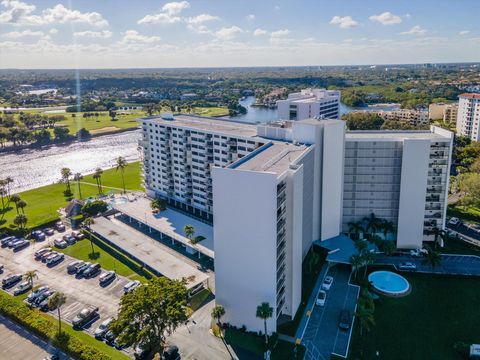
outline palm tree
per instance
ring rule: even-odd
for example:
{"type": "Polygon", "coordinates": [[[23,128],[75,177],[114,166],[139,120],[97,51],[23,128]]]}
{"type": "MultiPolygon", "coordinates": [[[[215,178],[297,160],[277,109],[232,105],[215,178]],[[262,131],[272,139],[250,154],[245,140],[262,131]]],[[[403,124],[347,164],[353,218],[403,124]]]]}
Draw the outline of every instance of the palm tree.
{"type": "Polygon", "coordinates": [[[17,226],[21,228],[19,229],[24,229],[28,220],[28,218],[23,214],[19,214],[14,218],[13,223],[17,226]]]}
{"type": "Polygon", "coordinates": [[[381,228],[383,231],[384,238],[386,241],[388,233],[393,233],[395,232],[395,228],[393,222],[387,220],[383,220],[381,223],[381,228]]]}
{"type": "Polygon", "coordinates": [[[123,189],[123,193],[127,192],[126,191],[125,187],[124,172],[127,165],[125,158],[121,157],[121,156],[117,158],[116,169],[116,171],[120,170],[122,179],[123,189]]]}
{"type": "Polygon", "coordinates": [[[371,213],[369,217],[365,217],[361,220],[366,223],[365,229],[367,233],[369,233],[372,235],[376,233],[381,227],[382,223],[382,220],[377,217],[376,217],[374,213],[371,213]]]}
{"type": "Polygon", "coordinates": [[[375,253],[371,252],[367,252],[362,255],[363,264],[364,268],[364,278],[366,277],[368,266],[374,264],[376,259],[376,257],[375,253]]]}
{"type": "MultiPolygon", "coordinates": [[[[211,314],[211,316],[213,320],[215,320],[220,331],[221,325],[220,321],[221,317],[225,315],[225,310],[223,306],[221,305],[217,305],[212,309],[211,314]]],[[[221,335],[221,330],[220,332],[220,337],[221,335]]]]}
{"type": "Polygon", "coordinates": [[[373,314],[373,310],[369,308],[362,305],[360,301],[359,300],[355,315],[358,319],[360,322],[360,334],[362,337],[363,333],[363,329],[370,331],[371,327],[375,325],[374,315],[373,314]]]}
{"type": "Polygon", "coordinates": [[[32,270],[27,272],[24,275],[26,280],[30,283],[32,288],[33,288],[34,279],[38,279],[37,270],[32,270]]]}
{"type": "Polygon", "coordinates": [[[150,205],[152,209],[153,210],[157,210],[161,212],[162,211],[166,210],[166,204],[164,200],[162,199],[156,198],[151,201],[150,205]]]}
{"type": "Polygon", "coordinates": [[[319,254],[315,251],[312,248],[312,251],[307,260],[307,265],[309,272],[312,272],[315,267],[317,266],[321,259],[319,254]]]}
{"type": "Polygon", "coordinates": [[[61,332],[61,313],[60,309],[63,304],[65,304],[66,300],[66,296],[64,293],[60,292],[55,292],[48,300],[48,307],[52,309],[56,308],[57,309],[58,319],[58,323],[59,327],[58,330],[58,334],[62,333],[61,332]]]}
{"type": "Polygon", "coordinates": [[[446,240],[444,239],[448,236],[447,235],[446,231],[441,229],[437,227],[433,227],[431,230],[431,234],[435,235],[434,236],[434,246],[436,250],[438,247],[439,239],[446,240]]]}
{"type": "Polygon", "coordinates": [[[17,210],[18,209],[20,209],[22,212],[22,214],[25,214],[24,209],[27,205],[27,202],[21,199],[16,203],[17,210]]]}
{"type": "Polygon", "coordinates": [[[355,280],[357,277],[358,270],[362,267],[363,262],[362,258],[360,254],[355,254],[350,257],[350,262],[352,267],[352,271],[354,275],[355,280]]]}
{"type": "Polygon", "coordinates": [[[18,207],[18,203],[21,199],[19,195],[18,194],[14,194],[10,196],[10,201],[14,203],[15,203],[16,209],[17,214],[19,214],[18,207]]]}
{"type": "Polygon", "coordinates": [[[268,343],[267,322],[267,319],[271,318],[273,315],[273,309],[268,302],[262,302],[261,305],[257,306],[256,313],[256,317],[262,319],[264,322],[265,342],[267,345],[268,343]]]}
{"type": "Polygon", "coordinates": [[[61,176],[66,185],[66,191],[70,193],[71,192],[70,187],[70,177],[72,174],[71,170],[68,168],[62,168],[61,171],[61,176]]]}
{"type": "Polygon", "coordinates": [[[74,179],[77,183],[77,184],[79,195],[80,200],[82,197],[80,182],[83,178],[83,177],[81,173],[77,173],[74,175],[74,179]]]}
{"type": "Polygon", "coordinates": [[[5,181],[7,193],[7,197],[10,202],[10,194],[11,196],[10,189],[10,183],[11,185],[14,181],[12,177],[8,176],[7,176],[4,181],[5,181]]]}
{"type": "Polygon", "coordinates": [[[430,246],[425,246],[426,250],[428,251],[424,260],[422,263],[425,265],[430,265],[432,269],[432,271],[435,267],[440,265],[442,261],[442,256],[440,252],[429,247],[430,246]]]}
{"type": "Polygon", "coordinates": [[[354,235],[354,240],[359,240],[360,234],[365,232],[365,230],[361,221],[356,221],[358,222],[349,222],[348,225],[348,232],[350,236],[354,235]]]}
{"type": "Polygon", "coordinates": [[[91,227],[89,226],[94,223],[94,221],[93,217],[87,217],[83,222],[83,223],[87,228],[91,227]]]}
{"type": "Polygon", "coordinates": [[[187,237],[191,242],[193,238],[195,233],[195,230],[193,226],[188,224],[184,226],[183,231],[186,237],[187,237]]]}
{"type": "Polygon", "coordinates": [[[96,168],[95,172],[93,176],[94,179],[96,180],[98,189],[100,195],[102,192],[102,188],[101,177],[103,173],[103,170],[100,168],[96,168]]]}

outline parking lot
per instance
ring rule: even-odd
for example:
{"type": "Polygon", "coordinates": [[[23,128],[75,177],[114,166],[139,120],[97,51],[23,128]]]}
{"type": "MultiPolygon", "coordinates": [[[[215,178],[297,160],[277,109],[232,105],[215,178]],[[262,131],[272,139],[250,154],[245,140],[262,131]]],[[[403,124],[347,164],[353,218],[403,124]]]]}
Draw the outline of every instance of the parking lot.
{"type": "MultiPolygon", "coordinates": [[[[325,305],[322,307],[315,305],[310,315],[307,326],[303,335],[302,343],[304,344],[307,350],[305,355],[305,359],[330,359],[332,353],[346,358],[353,326],[353,322],[349,331],[340,330],[338,325],[340,313],[343,309],[348,309],[353,319],[359,291],[357,286],[349,285],[350,271],[349,266],[343,265],[335,265],[329,269],[327,275],[331,276],[335,279],[329,291],[328,289],[325,305]]],[[[315,289],[312,294],[312,298],[309,303],[316,298],[319,289],[315,289]]]]}
{"type": "MultiPolygon", "coordinates": [[[[4,270],[0,277],[1,280],[11,274],[24,274],[28,271],[35,270],[38,278],[34,280],[34,285],[48,285],[52,290],[63,292],[66,296],[66,302],[62,307],[62,318],[69,323],[83,308],[92,306],[99,309],[99,318],[91,324],[86,325],[85,331],[92,333],[98,324],[108,317],[116,316],[120,299],[123,294],[123,286],[130,281],[125,278],[117,276],[111,283],[104,287],[99,286],[99,275],[88,279],[76,277],[67,273],[67,265],[75,259],[68,256],[61,262],[55,265],[50,267],[40,261],[34,260],[34,252],[49,245],[52,239],[46,241],[34,244],[18,252],[14,252],[8,248],[0,248],[0,264],[4,265],[4,270]]],[[[16,285],[6,290],[11,294],[17,285],[16,285]]],[[[53,315],[56,315],[55,310],[53,315]]]]}

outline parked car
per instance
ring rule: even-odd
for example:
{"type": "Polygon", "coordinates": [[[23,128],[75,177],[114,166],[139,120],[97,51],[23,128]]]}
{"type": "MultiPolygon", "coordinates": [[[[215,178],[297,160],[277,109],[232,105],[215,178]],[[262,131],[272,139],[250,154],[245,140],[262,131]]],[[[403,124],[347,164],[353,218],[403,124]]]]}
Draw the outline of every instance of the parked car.
{"type": "Polygon", "coordinates": [[[68,245],[72,245],[76,243],[76,238],[69,234],[68,235],[64,235],[62,238],[68,245]]]}
{"type": "Polygon", "coordinates": [[[51,248],[50,247],[46,247],[36,251],[34,255],[35,259],[36,260],[40,260],[42,255],[48,252],[51,252],[51,248]]]}
{"type": "Polygon", "coordinates": [[[345,330],[346,331],[350,329],[352,319],[349,311],[344,309],[340,312],[339,323],[338,325],[341,330],[345,330]]]}
{"type": "Polygon", "coordinates": [[[47,260],[47,265],[51,266],[55,265],[64,260],[64,254],[60,253],[59,253],[48,259],[47,260]]]}
{"type": "Polygon", "coordinates": [[[0,264],[0,273],[3,273],[4,271],[4,265],[2,264],[0,264]]]}
{"type": "Polygon", "coordinates": [[[326,276],[324,279],[324,280],[321,287],[323,290],[327,290],[328,291],[330,289],[333,282],[333,277],[329,276],[326,276]]]}
{"type": "Polygon", "coordinates": [[[17,242],[13,245],[13,251],[19,251],[29,246],[30,244],[30,242],[29,241],[24,239],[24,240],[17,242]]]}
{"type": "Polygon", "coordinates": [[[428,251],[425,249],[412,249],[414,250],[410,250],[410,255],[413,257],[422,257],[428,255],[428,251]]]}
{"type": "Polygon", "coordinates": [[[86,270],[90,267],[91,263],[90,262],[86,262],[78,267],[77,268],[76,277],[82,277],[85,270],[86,270]]]}
{"type": "Polygon", "coordinates": [[[399,264],[399,269],[404,270],[416,270],[417,267],[416,264],[415,264],[411,262],[403,262],[399,264]]]}
{"type": "Polygon", "coordinates": [[[49,355],[50,356],[44,358],[43,360],[60,360],[60,356],[57,354],[53,354],[49,355]]]}
{"type": "Polygon", "coordinates": [[[0,241],[1,247],[6,247],[8,243],[14,239],[16,238],[13,236],[9,236],[2,238],[0,241]]]}
{"type": "Polygon", "coordinates": [[[51,306],[51,304],[49,304],[49,300],[55,293],[53,290],[49,295],[42,300],[38,305],[38,308],[42,311],[47,312],[51,310],[54,310],[54,307],[51,306]]]}
{"type": "Polygon", "coordinates": [[[94,308],[90,307],[91,308],[85,308],[80,311],[74,318],[72,321],[72,324],[74,328],[81,328],[83,327],[99,316],[98,313],[98,308],[94,308]]]}
{"type": "Polygon", "coordinates": [[[13,248],[14,245],[19,242],[25,240],[22,238],[15,238],[11,240],[7,243],[7,245],[9,248],[13,248]]]}
{"type": "Polygon", "coordinates": [[[47,251],[40,255],[39,260],[45,263],[48,257],[57,252],[53,251],[47,251]]]}
{"type": "Polygon", "coordinates": [[[51,236],[54,235],[54,229],[52,228],[47,228],[43,230],[44,232],[47,236],[51,236]]]}
{"type": "Polygon", "coordinates": [[[326,301],[326,297],[327,295],[325,291],[324,290],[320,290],[317,296],[316,303],[317,306],[324,306],[326,301]]]}
{"type": "Polygon", "coordinates": [[[105,341],[108,345],[113,346],[116,339],[118,335],[113,332],[114,331],[108,330],[104,336],[105,341]]]}
{"type": "Polygon", "coordinates": [[[108,284],[113,281],[116,277],[116,273],[113,271],[107,271],[109,272],[104,272],[99,278],[99,282],[100,286],[104,286],[108,284]]]}
{"type": "Polygon", "coordinates": [[[68,244],[65,240],[58,238],[60,239],[55,239],[54,241],[54,245],[57,247],[62,249],[67,247],[68,245],[68,244]]]}
{"type": "Polygon", "coordinates": [[[60,221],[59,221],[55,223],[55,229],[59,232],[64,232],[66,229],[64,224],[60,221]]]}
{"type": "Polygon", "coordinates": [[[108,329],[113,320],[113,318],[108,318],[100,324],[96,330],[95,329],[94,335],[96,339],[103,339],[103,338],[108,331],[108,329]]]}
{"type": "Polygon", "coordinates": [[[26,281],[21,283],[17,286],[18,287],[14,289],[13,294],[15,296],[22,294],[26,292],[32,288],[32,284],[30,281],[26,281]]]}
{"type": "Polygon", "coordinates": [[[71,235],[77,239],[77,240],[81,240],[85,238],[85,236],[82,232],[78,231],[72,231],[71,235]]]}
{"type": "Polygon", "coordinates": [[[44,241],[46,238],[46,236],[44,232],[40,230],[34,230],[32,233],[32,237],[37,241],[44,241]]]}
{"type": "Polygon", "coordinates": [[[37,307],[46,299],[51,296],[54,292],[53,290],[47,290],[38,296],[32,303],[32,305],[37,307]]]}
{"type": "Polygon", "coordinates": [[[180,358],[179,350],[177,346],[173,345],[166,347],[162,353],[161,358],[161,360],[179,360],[180,358]]]}
{"type": "Polygon", "coordinates": [[[50,290],[48,286],[43,286],[39,288],[38,288],[30,293],[27,298],[27,302],[31,303],[35,301],[40,295],[50,290]]]}
{"type": "Polygon", "coordinates": [[[70,262],[67,267],[67,271],[69,274],[73,274],[77,272],[78,268],[86,262],[79,260],[75,260],[77,261],[70,262]]]}
{"type": "Polygon", "coordinates": [[[101,265],[97,263],[96,264],[92,264],[83,272],[83,276],[86,278],[90,278],[95,276],[101,272],[101,265]]]}
{"type": "Polygon", "coordinates": [[[455,217],[452,217],[448,222],[449,225],[453,226],[457,227],[456,226],[460,225],[461,222],[459,218],[455,217]]]}
{"type": "Polygon", "coordinates": [[[3,288],[7,288],[12,286],[22,280],[23,276],[22,274],[12,274],[14,275],[10,275],[3,279],[2,280],[2,286],[3,288]]]}
{"type": "Polygon", "coordinates": [[[136,280],[128,283],[124,286],[124,290],[123,288],[125,294],[133,291],[139,286],[141,285],[140,281],[136,280]]]}

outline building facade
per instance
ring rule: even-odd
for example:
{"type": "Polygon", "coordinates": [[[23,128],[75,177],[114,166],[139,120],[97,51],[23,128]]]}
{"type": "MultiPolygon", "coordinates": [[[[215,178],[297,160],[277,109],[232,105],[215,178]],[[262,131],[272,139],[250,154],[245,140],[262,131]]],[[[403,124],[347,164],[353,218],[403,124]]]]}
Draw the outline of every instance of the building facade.
{"type": "Polygon", "coordinates": [[[321,89],[304,89],[299,92],[289,94],[287,99],[277,101],[278,115],[278,120],[301,120],[315,118],[334,119],[338,119],[340,115],[339,111],[341,91],[321,89]]]}
{"type": "Polygon", "coordinates": [[[429,119],[434,121],[437,120],[443,120],[443,122],[447,124],[450,123],[456,123],[457,119],[458,111],[458,103],[452,103],[448,104],[442,103],[435,104],[429,104],[429,119]]]}
{"type": "Polygon", "coordinates": [[[472,94],[467,93],[459,95],[459,104],[456,125],[457,135],[465,136],[469,138],[473,141],[479,141],[480,135],[479,127],[480,117],[480,94],[472,94]]]}

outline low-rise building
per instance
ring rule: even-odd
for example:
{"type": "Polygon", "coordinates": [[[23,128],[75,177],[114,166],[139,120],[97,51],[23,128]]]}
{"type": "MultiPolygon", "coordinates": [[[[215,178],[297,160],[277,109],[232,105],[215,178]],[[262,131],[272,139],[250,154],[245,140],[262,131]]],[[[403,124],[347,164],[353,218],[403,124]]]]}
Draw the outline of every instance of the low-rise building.
{"type": "Polygon", "coordinates": [[[278,120],[300,120],[312,118],[334,119],[338,119],[340,114],[339,110],[341,93],[337,90],[315,89],[304,89],[299,92],[289,94],[287,99],[277,101],[278,115],[278,120]]]}

